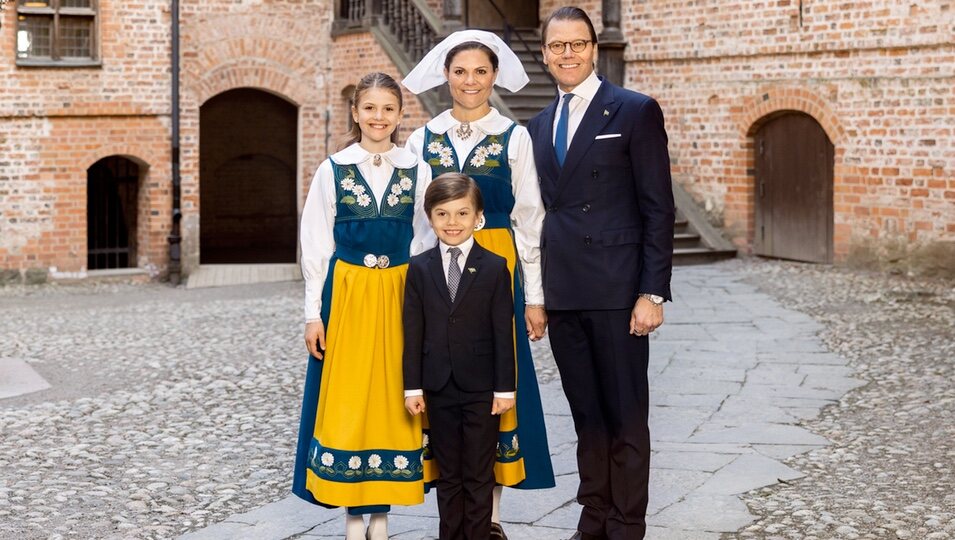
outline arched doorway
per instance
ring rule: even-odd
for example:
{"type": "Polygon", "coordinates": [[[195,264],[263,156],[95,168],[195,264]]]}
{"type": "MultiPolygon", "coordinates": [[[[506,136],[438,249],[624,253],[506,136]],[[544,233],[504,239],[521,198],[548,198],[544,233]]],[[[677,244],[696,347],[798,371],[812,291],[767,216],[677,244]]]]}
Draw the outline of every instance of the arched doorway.
{"type": "Polygon", "coordinates": [[[137,205],[140,169],[135,162],[120,156],[111,156],[98,161],[87,170],[87,270],[98,270],[137,267],[136,251],[137,205]]]}
{"type": "Polygon", "coordinates": [[[824,130],[814,118],[801,112],[787,111],[766,121],[755,134],[755,203],[756,225],[754,247],[756,254],[771,257],[819,263],[832,263],[834,147],[824,130]]]}
{"type": "Polygon", "coordinates": [[[294,105],[272,94],[254,89],[242,88],[224,92],[210,99],[200,108],[200,264],[233,263],[292,263],[296,262],[297,228],[296,162],[297,156],[297,110],[294,105]]]}

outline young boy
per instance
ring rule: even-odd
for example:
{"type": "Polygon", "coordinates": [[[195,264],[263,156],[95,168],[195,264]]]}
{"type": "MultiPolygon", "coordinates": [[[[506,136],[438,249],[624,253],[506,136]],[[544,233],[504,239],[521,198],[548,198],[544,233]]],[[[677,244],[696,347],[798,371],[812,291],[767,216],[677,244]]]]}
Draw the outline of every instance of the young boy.
{"type": "Polygon", "coordinates": [[[505,259],[482,248],[471,235],[483,215],[483,199],[476,182],[461,173],[446,173],[435,178],[425,193],[424,208],[439,241],[437,247],[411,258],[407,275],[403,313],[405,406],[413,416],[427,409],[431,431],[430,444],[439,472],[437,487],[441,540],[487,540],[490,536],[494,467],[500,415],[514,406],[516,381],[512,329],[513,306],[511,280],[505,259]]]}

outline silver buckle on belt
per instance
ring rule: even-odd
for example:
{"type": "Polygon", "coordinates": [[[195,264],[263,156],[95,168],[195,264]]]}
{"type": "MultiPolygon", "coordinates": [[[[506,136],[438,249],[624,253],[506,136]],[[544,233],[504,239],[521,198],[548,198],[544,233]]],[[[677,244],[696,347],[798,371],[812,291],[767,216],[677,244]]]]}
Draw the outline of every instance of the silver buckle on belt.
{"type": "Polygon", "coordinates": [[[364,265],[369,268],[373,268],[377,267],[383,269],[388,268],[390,264],[390,258],[386,255],[377,256],[369,253],[364,256],[363,261],[364,265]]]}

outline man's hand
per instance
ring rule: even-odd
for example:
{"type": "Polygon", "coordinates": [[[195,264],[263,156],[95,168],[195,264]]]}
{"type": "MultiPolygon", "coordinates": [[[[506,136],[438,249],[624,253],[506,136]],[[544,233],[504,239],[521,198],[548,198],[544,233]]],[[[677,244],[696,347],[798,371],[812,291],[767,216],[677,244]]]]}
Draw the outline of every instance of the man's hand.
{"type": "Polygon", "coordinates": [[[305,329],[305,340],[308,351],[311,355],[318,359],[323,359],[323,352],[325,349],[325,329],[321,320],[307,323],[305,329]]]}
{"type": "Polygon", "coordinates": [[[425,411],[425,401],[423,396],[413,396],[405,398],[405,406],[409,413],[413,416],[425,411]]]}
{"type": "Polygon", "coordinates": [[[499,398],[495,397],[493,400],[491,414],[494,415],[500,415],[506,412],[511,409],[515,406],[516,399],[512,398],[499,398]]]}
{"type": "Polygon", "coordinates": [[[543,338],[546,332],[547,318],[545,309],[541,307],[526,306],[525,309],[525,319],[527,332],[528,336],[531,341],[537,341],[543,338]]]}
{"type": "Polygon", "coordinates": [[[630,334],[641,336],[645,336],[657,329],[664,322],[663,309],[663,305],[657,305],[645,298],[639,297],[632,311],[630,323],[630,334]]]}

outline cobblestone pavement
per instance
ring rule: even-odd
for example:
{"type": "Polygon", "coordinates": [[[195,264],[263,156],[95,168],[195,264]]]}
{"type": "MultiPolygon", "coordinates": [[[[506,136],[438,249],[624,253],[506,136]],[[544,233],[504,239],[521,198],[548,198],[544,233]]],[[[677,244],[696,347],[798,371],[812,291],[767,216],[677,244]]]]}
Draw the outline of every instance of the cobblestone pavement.
{"type": "Polygon", "coordinates": [[[305,349],[301,342],[301,283],[277,284],[197,290],[172,289],[165,285],[99,285],[10,289],[0,294],[0,356],[25,359],[54,386],[51,390],[0,401],[0,538],[169,538],[288,494],[305,349]]]}
{"type": "MultiPolygon", "coordinates": [[[[52,385],[51,390],[0,400],[0,538],[170,538],[289,495],[306,354],[301,337],[301,282],[189,290],[161,284],[90,283],[86,284],[0,287],[0,358],[24,359],[52,385]]],[[[548,382],[557,374],[550,355],[538,353],[540,379],[548,382]]]]}
{"type": "MultiPolygon", "coordinates": [[[[699,512],[695,503],[736,500],[733,494],[765,483],[765,474],[775,473],[788,484],[749,492],[744,499],[760,520],[725,538],[955,538],[955,394],[953,388],[955,295],[950,284],[767,261],[733,261],[702,270],[677,269],[683,289],[694,289],[702,300],[691,311],[673,305],[668,326],[652,345],[655,447],[650,538],[718,538],[718,532],[683,533],[695,521],[699,531],[732,531],[752,518],[745,511],[727,506],[721,515],[699,512]],[[808,355],[827,362],[829,354],[799,347],[792,337],[819,330],[804,316],[779,319],[779,309],[752,294],[740,276],[782,301],[782,305],[813,315],[828,347],[850,360],[856,376],[872,382],[838,400],[851,369],[809,363],[813,387],[831,389],[823,399],[772,398],[771,392],[795,375],[770,364],[786,356],[789,363],[808,355]],[[802,447],[757,443],[763,433],[745,433],[747,418],[775,415],[789,431],[770,434],[784,439],[798,429],[802,447]],[[707,415],[693,409],[710,407],[709,397],[724,395],[717,414],[707,415]],[[764,342],[740,348],[751,329],[758,330],[764,342]],[[719,442],[730,435],[758,441],[741,445],[719,442]],[[696,390],[687,386],[687,376],[712,381],[696,390]],[[708,527],[720,519],[740,523],[729,528],[708,527]],[[786,343],[789,350],[765,350],[776,343],[786,343]],[[837,403],[816,414],[816,403],[837,403]],[[791,470],[766,457],[785,459],[791,470]],[[746,474],[761,470],[759,479],[746,474]]],[[[86,285],[0,288],[0,356],[26,361],[52,384],[51,390],[0,400],[0,538],[170,538],[248,512],[288,522],[288,495],[304,361],[301,338],[301,283],[283,283],[218,289],[173,289],[165,285],[86,285]]],[[[577,512],[565,497],[573,498],[573,437],[561,423],[551,448],[562,477],[558,490],[546,490],[534,496],[554,498],[553,511],[544,518],[514,520],[551,527],[551,537],[562,538],[577,512]]],[[[546,348],[538,347],[539,376],[545,393],[559,394],[555,369],[546,348]]],[[[423,522],[433,530],[433,509],[417,507],[396,519],[396,529],[417,530],[423,522]]],[[[540,538],[540,528],[508,528],[518,538],[540,538]]],[[[328,518],[335,529],[341,517],[328,518]]]]}
{"type": "Polygon", "coordinates": [[[727,268],[744,274],[746,282],[754,284],[789,307],[808,314],[825,326],[819,335],[831,351],[841,354],[868,384],[848,393],[834,406],[826,408],[819,417],[802,422],[804,427],[829,439],[832,445],[790,458],[785,464],[807,475],[799,480],[750,492],[743,499],[760,520],[727,538],[789,539],[870,538],[955,539],[955,283],[873,274],[803,264],[736,262],[727,268]]]}

